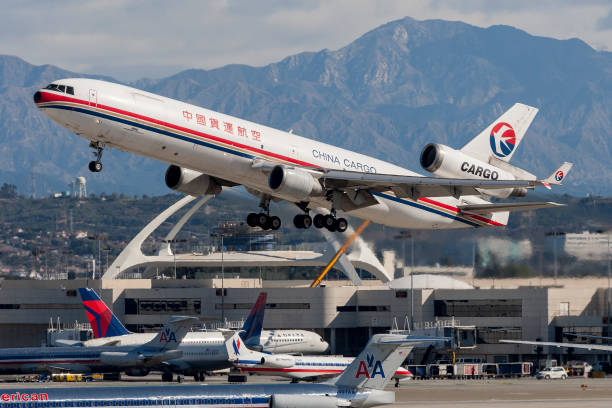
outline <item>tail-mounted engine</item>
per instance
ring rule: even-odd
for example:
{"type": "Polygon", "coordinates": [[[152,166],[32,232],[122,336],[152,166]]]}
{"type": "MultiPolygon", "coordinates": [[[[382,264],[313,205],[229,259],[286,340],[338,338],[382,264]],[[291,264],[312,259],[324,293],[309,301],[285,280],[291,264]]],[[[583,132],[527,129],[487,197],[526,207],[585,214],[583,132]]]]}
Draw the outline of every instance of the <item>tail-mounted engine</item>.
{"type": "MultiPolygon", "coordinates": [[[[482,161],[472,157],[462,152],[440,144],[428,144],[423,150],[420,157],[421,167],[439,177],[449,178],[470,179],[497,180],[516,180],[517,172],[522,176],[528,173],[523,170],[504,163],[505,169],[482,161]]],[[[505,198],[511,196],[516,196],[520,197],[526,195],[526,189],[522,188],[514,189],[478,189],[483,194],[500,198],[505,198]]]]}
{"type": "Polygon", "coordinates": [[[214,179],[207,175],[193,170],[185,169],[175,165],[170,165],[166,171],[165,176],[165,182],[168,187],[173,190],[197,197],[207,194],[219,194],[222,188],[214,179]]]}

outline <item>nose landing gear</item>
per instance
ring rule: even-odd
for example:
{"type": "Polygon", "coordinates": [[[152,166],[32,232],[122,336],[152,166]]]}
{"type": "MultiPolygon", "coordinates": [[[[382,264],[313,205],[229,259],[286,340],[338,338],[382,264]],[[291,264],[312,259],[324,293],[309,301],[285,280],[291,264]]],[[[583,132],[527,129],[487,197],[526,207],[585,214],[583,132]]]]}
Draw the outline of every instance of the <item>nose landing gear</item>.
{"type": "Polygon", "coordinates": [[[89,147],[96,151],[92,152],[96,159],[90,162],[88,167],[91,172],[100,172],[103,167],[101,161],[103,151],[105,147],[105,143],[101,142],[95,142],[91,141],[89,147]]]}

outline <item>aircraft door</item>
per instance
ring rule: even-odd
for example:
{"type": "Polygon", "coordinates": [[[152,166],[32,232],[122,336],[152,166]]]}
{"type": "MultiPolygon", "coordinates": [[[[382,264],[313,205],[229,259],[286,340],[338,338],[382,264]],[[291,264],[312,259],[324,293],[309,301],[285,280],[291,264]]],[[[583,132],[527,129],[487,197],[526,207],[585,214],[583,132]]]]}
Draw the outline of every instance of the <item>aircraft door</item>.
{"type": "Polygon", "coordinates": [[[97,90],[93,89],[90,89],[89,92],[89,105],[92,106],[97,107],[98,99],[98,97],[97,90]]]}
{"type": "Polygon", "coordinates": [[[290,156],[295,159],[298,159],[298,151],[296,146],[291,145],[290,148],[290,156]]]}

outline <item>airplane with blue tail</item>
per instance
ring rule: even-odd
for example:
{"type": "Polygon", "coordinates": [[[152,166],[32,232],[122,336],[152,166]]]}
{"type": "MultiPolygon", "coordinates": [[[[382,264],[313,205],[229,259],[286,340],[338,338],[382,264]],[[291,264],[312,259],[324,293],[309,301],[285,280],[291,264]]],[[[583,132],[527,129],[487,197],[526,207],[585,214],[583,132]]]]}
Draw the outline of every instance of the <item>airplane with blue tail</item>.
{"type": "Polygon", "coordinates": [[[10,402],[16,406],[31,406],[21,402],[25,401],[36,400],[36,408],[75,407],[99,407],[104,406],[142,408],[179,406],[227,408],[252,407],[262,408],[351,407],[363,408],[391,404],[395,403],[395,392],[384,389],[392,378],[391,373],[398,369],[416,343],[440,339],[414,337],[392,334],[376,334],[370,340],[364,349],[340,375],[320,384],[248,384],[237,386],[233,384],[225,385],[200,385],[163,387],[154,386],[100,387],[69,387],[62,388],[50,387],[43,390],[22,388],[2,390],[6,394],[14,397],[10,402]]]}

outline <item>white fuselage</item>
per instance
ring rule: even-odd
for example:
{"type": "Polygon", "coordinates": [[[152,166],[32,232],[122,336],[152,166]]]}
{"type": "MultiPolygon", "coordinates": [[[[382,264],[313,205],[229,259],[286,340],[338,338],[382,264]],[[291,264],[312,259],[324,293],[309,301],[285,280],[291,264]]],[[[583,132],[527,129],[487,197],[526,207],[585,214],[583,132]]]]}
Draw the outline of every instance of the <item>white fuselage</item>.
{"type": "MultiPolygon", "coordinates": [[[[109,146],[200,172],[274,196],[268,184],[269,173],[256,165],[257,160],[306,168],[320,168],[400,175],[418,175],[413,172],[381,160],[210,110],[122,85],[91,79],[67,79],[54,82],[74,87],[74,95],[47,89],[40,90],[42,96],[36,105],[56,122],[86,139],[104,143],[109,146]]],[[[424,198],[416,200],[397,198],[392,192],[374,193],[378,204],[350,211],[350,215],[395,227],[423,229],[439,229],[506,225],[508,213],[496,213],[490,216],[460,213],[456,206],[461,203],[479,204],[488,202],[476,196],[424,198]]],[[[330,207],[330,203],[323,197],[310,200],[310,207],[330,207]]]]}

